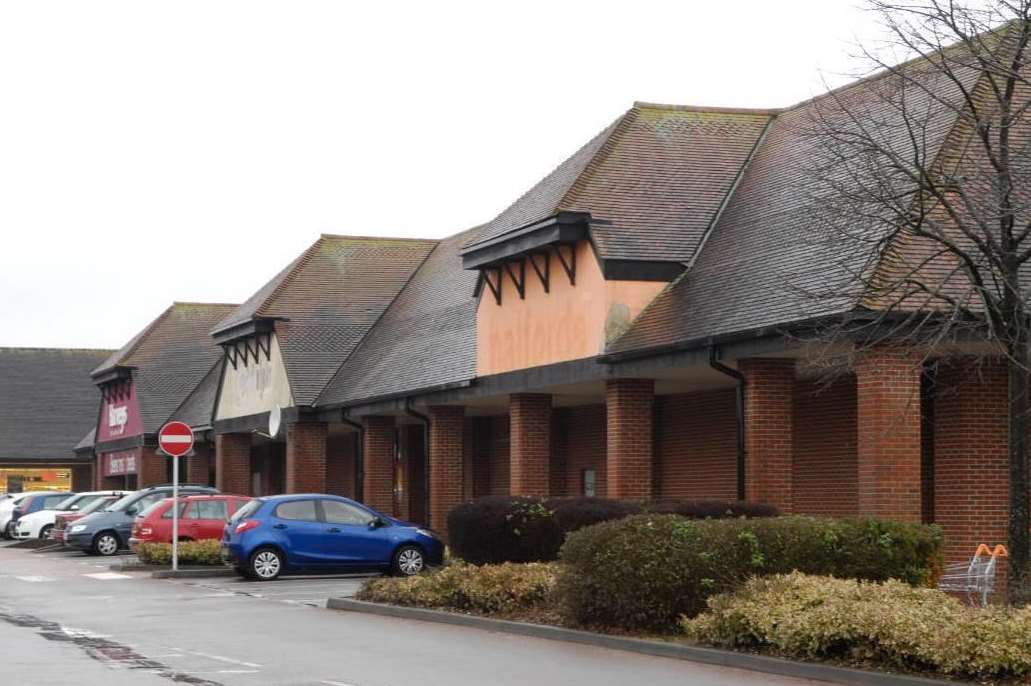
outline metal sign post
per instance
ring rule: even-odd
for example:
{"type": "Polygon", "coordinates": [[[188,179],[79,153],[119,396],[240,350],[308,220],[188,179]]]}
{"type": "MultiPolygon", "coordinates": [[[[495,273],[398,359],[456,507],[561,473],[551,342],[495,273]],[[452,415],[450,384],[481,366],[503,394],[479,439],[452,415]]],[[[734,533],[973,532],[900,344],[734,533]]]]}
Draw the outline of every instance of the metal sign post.
{"type": "Polygon", "coordinates": [[[164,425],[158,433],[158,442],[160,449],[168,455],[173,460],[172,529],[172,571],[178,571],[179,515],[179,504],[178,500],[179,484],[179,464],[180,458],[191,453],[194,443],[194,437],[192,429],[183,422],[173,421],[164,425]]]}

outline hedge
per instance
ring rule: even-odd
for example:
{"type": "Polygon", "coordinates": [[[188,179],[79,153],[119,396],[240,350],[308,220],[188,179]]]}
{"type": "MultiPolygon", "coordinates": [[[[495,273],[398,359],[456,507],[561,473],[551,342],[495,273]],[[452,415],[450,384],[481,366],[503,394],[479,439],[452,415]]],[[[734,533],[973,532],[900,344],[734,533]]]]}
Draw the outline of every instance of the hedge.
{"type": "MultiPolygon", "coordinates": [[[[178,546],[179,562],[183,564],[204,565],[222,565],[221,552],[221,541],[217,539],[205,539],[193,541],[181,541],[178,546]]],[[[171,563],[172,552],[170,543],[141,543],[137,550],[137,556],[144,564],[167,565],[171,563]]]]}
{"type": "Polygon", "coordinates": [[[546,499],[517,496],[490,496],[460,505],[449,513],[447,523],[451,549],[457,557],[474,564],[494,564],[505,562],[549,561],[557,559],[559,551],[568,533],[601,522],[620,519],[645,512],[673,513],[692,518],[751,517],[766,517],[778,515],[776,508],[768,505],[730,501],[697,501],[670,499],[651,501],[623,501],[591,497],[575,497],[546,499]]]}
{"type": "Polygon", "coordinates": [[[917,586],[932,583],[941,566],[941,532],[937,527],[866,519],[830,519],[807,517],[791,517],[692,521],[676,515],[637,515],[618,521],[602,523],[571,533],[563,546],[556,595],[560,611],[567,621],[583,625],[603,625],[642,630],[671,631],[682,615],[692,616],[703,610],[708,597],[735,589],[751,576],[785,573],[795,570],[814,574],[875,580],[896,578],[917,586]]]}
{"type": "Polygon", "coordinates": [[[459,562],[454,562],[438,570],[411,577],[378,578],[365,582],[355,597],[360,600],[410,606],[445,609],[484,614],[509,613],[517,611],[535,609],[543,604],[554,585],[555,565],[551,563],[536,563],[475,566],[459,562]]]}
{"type": "Polygon", "coordinates": [[[692,642],[728,648],[756,650],[791,658],[847,660],[902,669],[936,672],[941,675],[971,679],[1007,679],[1031,676],[1031,607],[1018,610],[999,608],[982,609],[965,607],[960,601],[934,589],[915,588],[898,581],[862,582],[796,573],[751,579],[733,594],[716,595],[708,600],[708,612],[682,622],[683,631],[692,642]]]}

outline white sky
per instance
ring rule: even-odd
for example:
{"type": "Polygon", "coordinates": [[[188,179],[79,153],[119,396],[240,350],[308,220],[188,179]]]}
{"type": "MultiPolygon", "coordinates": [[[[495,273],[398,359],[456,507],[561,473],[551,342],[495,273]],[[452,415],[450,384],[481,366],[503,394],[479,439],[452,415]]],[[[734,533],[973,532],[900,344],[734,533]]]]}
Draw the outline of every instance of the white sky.
{"type": "Polygon", "coordinates": [[[822,90],[822,77],[837,85],[855,66],[848,56],[856,39],[875,34],[873,19],[850,0],[769,0],[650,2],[509,2],[507,11],[490,2],[165,2],[3,2],[0,14],[0,345],[118,348],[172,301],[241,302],[323,233],[441,237],[487,221],[637,100],[682,104],[769,107],[792,104],[822,90]]]}

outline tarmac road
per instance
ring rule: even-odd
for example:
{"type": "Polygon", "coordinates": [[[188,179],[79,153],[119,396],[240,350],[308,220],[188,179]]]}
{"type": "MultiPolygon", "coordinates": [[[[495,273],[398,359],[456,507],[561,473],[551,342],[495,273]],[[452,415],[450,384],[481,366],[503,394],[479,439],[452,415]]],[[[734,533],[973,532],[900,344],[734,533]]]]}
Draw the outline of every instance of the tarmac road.
{"type": "Polygon", "coordinates": [[[533,686],[584,684],[622,686],[637,684],[689,686],[748,685],[795,686],[812,682],[592,647],[437,624],[332,611],[322,607],[327,597],[353,594],[362,581],[354,578],[297,578],[262,584],[231,578],[156,581],[144,573],[112,573],[107,560],[66,553],[34,553],[0,547],[0,682],[15,684],[72,684],[76,686],[136,684],[380,686],[420,685],[479,686],[486,684],[533,686]]]}

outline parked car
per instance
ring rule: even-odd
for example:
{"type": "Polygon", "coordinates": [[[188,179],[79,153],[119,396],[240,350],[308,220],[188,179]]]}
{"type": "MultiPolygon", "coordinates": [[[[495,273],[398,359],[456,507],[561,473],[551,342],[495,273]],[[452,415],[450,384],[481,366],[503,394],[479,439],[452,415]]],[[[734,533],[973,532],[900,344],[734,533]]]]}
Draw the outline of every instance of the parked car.
{"type": "MultiPolygon", "coordinates": [[[[221,539],[226,522],[240,507],[251,499],[245,496],[225,495],[196,495],[180,498],[179,511],[179,540],[221,539]]],[[[156,503],[136,516],[129,542],[131,549],[135,551],[140,543],[161,542],[168,543],[172,542],[172,498],[167,498],[156,503]]]]}
{"type": "Polygon", "coordinates": [[[265,497],[252,500],[235,513],[225,527],[223,538],[223,556],[242,576],[263,581],[273,580],[284,573],[376,570],[401,575],[413,575],[442,562],[444,545],[431,530],[387,516],[350,499],[331,495],[307,494],[265,497]]]}
{"type": "Polygon", "coordinates": [[[56,514],[54,527],[52,531],[52,540],[65,542],[65,534],[70,523],[79,519],[85,516],[104,509],[114,503],[125,494],[119,491],[118,495],[103,496],[86,505],[77,511],[61,512],[56,514]]]}
{"type": "Polygon", "coordinates": [[[11,520],[14,509],[20,501],[31,496],[37,494],[32,492],[24,492],[22,493],[10,494],[0,502],[0,536],[7,539],[8,525],[11,520]]]}
{"type": "Polygon", "coordinates": [[[7,538],[16,538],[19,518],[41,510],[50,509],[74,494],[70,492],[36,492],[20,500],[15,506],[6,527],[7,538]]]}
{"type": "Polygon", "coordinates": [[[94,491],[74,494],[56,504],[51,508],[40,510],[20,517],[17,522],[15,537],[19,539],[26,539],[33,538],[46,539],[50,538],[56,519],[56,515],[60,512],[74,512],[105,496],[124,495],[121,491],[94,491]]]}
{"type": "MultiPolygon", "coordinates": [[[[130,493],[103,510],[91,514],[73,523],[65,534],[66,545],[78,548],[89,554],[108,556],[114,555],[121,549],[127,548],[135,516],[155,503],[168,497],[172,492],[172,486],[166,484],[146,488],[130,493]]],[[[217,489],[206,486],[194,485],[181,485],[179,489],[181,494],[188,495],[210,493],[218,493],[217,489]]]]}

